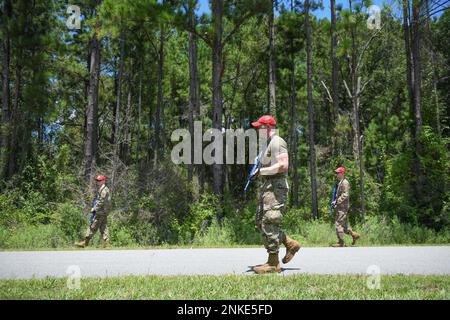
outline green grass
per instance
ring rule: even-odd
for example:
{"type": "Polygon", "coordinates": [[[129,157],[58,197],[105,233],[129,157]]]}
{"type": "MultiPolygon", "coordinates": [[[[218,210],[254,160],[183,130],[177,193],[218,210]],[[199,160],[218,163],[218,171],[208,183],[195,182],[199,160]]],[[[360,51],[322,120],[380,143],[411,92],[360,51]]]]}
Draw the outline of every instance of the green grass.
{"type": "Polygon", "coordinates": [[[381,277],[381,289],[369,289],[367,285],[368,278],[364,276],[351,275],[345,276],[305,275],[286,276],[278,275],[266,275],[262,276],[252,275],[229,275],[227,276],[134,276],[103,278],[89,278],[81,279],[80,289],[67,289],[67,278],[53,278],[26,280],[0,280],[0,299],[145,299],[176,300],[193,299],[197,300],[232,299],[270,299],[274,300],[285,299],[430,299],[450,299],[450,276],[423,276],[385,275],[381,277]]]}
{"type": "MultiPolygon", "coordinates": [[[[153,246],[142,246],[138,245],[122,246],[116,246],[113,244],[106,250],[148,250],[171,249],[198,249],[221,248],[258,248],[263,249],[262,241],[261,244],[247,245],[232,244],[214,245],[201,245],[197,244],[189,245],[174,245],[170,244],[153,246]]],[[[77,248],[73,246],[63,246],[55,248],[53,247],[31,248],[0,248],[0,252],[25,251],[67,251],[90,250],[105,250],[101,244],[95,244],[85,248],[77,248]]],[[[413,246],[450,246],[450,244],[423,243],[423,244],[406,243],[402,244],[384,244],[380,245],[374,244],[358,245],[355,247],[390,247],[413,246]]],[[[322,244],[318,245],[313,243],[307,243],[301,242],[302,248],[309,248],[330,247],[330,244],[322,244]]],[[[346,242],[348,247],[352,247],[350,240],[346,242]]],[[[284,250],[284,246],[282,246],[280,250],[284,250]]]]}
{"type": "MultiPolygon", "coordinates": [[[[193,235],[170,240],[158,237],[153,228],[136,229],[134,223],[119,225],[117,221],[112,221],[110,228],[111,244],[116,249],[174,248],[199,248],[203,247],[210,248],[224,247],[228,248],[241,247],[261,247],[263,242],[261,236],[254,226],[252,221],[239,222],[225,219],[220,227],[215,219],[208,228],[193,235]]],[[[362,235],[357,246],[387,246],[410,245],[450,245],[450,230],[436,231],[423,227],[399,223],[397,219],[390,220],[373,216],[352,225],[353,229],[362,235]]],[[[81,240],[86,225],[82,223],[79,227],[80,231],[76,233],[72,227],[61,224],[49,224],[23,225],[12,228],[0,227],[0,250],[71,250],[74,242],[81,240]]],[[[282,228],[288,235],[297,240],[305,247],[325,247],[337,241],[334,224],[329,221],[305,221],[291,212],[286,215],[282,228]]],[[[101,248],[102,242],[98,233],[91,243],[91,248],[101,248]]],[[[346,236],[347,245],[351,245],[351,238],[346,236]]]]}

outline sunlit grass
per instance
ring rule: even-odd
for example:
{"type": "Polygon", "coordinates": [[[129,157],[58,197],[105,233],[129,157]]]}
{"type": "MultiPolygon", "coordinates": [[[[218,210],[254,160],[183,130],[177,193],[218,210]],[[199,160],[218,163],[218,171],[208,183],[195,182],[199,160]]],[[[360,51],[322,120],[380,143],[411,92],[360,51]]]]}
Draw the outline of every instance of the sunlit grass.
{"type": "Polygon", "coordinates": [[[379,289],[371,289],[367,284],[372,282],[367,276],[355,275],[295,275],[291,276],[273,275],[258,276],[254,275],[230,275],[226,276],[133,276],[102,278],[81,278],[79,289],[68,289],[68,278],[53,278],[26,280],[0,280],[0,299],[162,299],[182,300],[187,299],[270,299],[274,300],[285,299],[444,299],[450,299],[450,276],[421,276],[387,275],[381,276],[379,289]]]}

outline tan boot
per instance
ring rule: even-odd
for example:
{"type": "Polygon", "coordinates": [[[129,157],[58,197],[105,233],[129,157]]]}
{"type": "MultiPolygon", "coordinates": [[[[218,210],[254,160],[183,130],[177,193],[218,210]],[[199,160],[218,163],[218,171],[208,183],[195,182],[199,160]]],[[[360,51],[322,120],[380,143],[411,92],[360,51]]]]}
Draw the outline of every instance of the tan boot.
{"type": "Polygon", "coordinates": [[[267,264],[260,266],[255,266],[253,269],[254,272],[258,274],[273,273],[277,273],[281,272],[281,269],[279,260],[278,253],[269,253],[268,264],[266,265],[267,264]]]}
{"type": "Polygon", "coordinates": [[[345,244],[343,240],[338,240],[338,243],[330,245],[333,247],[345,247],[345,244]]]}
{"type": "Polygon", "coordinates": [[[282,261],[285,264],[291,261],[295,254],[299,251],[300,247],[300,246],[299,242],[294,240],[287,236],[285,236],[283,243],[285,245],[286,249],[286,253],[282,261]]]}
{"type": "Polygon", "coordinates": [[[357,233],[353,231],[350,231],[350,235],[351,235],[353,240],[352,242],[352,246],[354,246],[355,245],[357,240],[360,238],[360,234],[357,233]]]}
{"type": "Polygon", "coordinates": [[[77,247],[82,248],[87,247],[89,243],[89,239],[88,238],[84,238],[86,239],[74,244],[77,247]]]}
{"type": "Polygon", "coordinates": [[[103,247],[106,248],[110,247],[110,245],[109,240],[104,240],[104,244],[103,247]]]}

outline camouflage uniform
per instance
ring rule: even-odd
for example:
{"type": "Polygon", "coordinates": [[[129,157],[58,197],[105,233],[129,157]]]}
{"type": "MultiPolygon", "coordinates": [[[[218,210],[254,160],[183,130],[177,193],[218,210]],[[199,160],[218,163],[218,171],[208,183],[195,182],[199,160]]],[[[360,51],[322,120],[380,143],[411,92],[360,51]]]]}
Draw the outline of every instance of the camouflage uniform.
{"type": "Polygon", "coordinates": [[[98,229],[100,229],[100,232],[104,241],[109,241],[109,235],[107,223],[107,215],[109,211],[110,207],[110,201],[111,201],[109,188],[105,184],[101,186],[96,195],[96,199],[94,202],[95,204],[91,210],[91,212],[95,212],[94,218],[92,222],[87,229],[85,238],[90,240],[98,229]]]}
{"type": "MultiPolygon", "coordinates": [[[[261,193],[259,199],[256,218],[256,225],[258,229],[262,234],[264,239],[264,245],[268,253],[278,253],[280,244],[284,242],[286,237],[280,226],[286,206],[287,198],[289,189],[286,177],[286,173],[281,173],[271,176],[259,176],[261,183],[261,193]]],[[[273,135],[261,159],[261,168],[268,167],[277,162],[276,157],[281,154],[287,153],[287,144],[280,136],[273,135]]]]}
{"type": "Polygon", "coordinates": [[[336,197],[335,212],[335,224],[337,236],[340,241],[344,241],[344,234],[352,235],[352,229],[348,228],[348,224],[347,217],[348,219],[349,201],[349,195],[350,185],[347,179],[344,179],[340,181],[337,187],[336,197]]]}

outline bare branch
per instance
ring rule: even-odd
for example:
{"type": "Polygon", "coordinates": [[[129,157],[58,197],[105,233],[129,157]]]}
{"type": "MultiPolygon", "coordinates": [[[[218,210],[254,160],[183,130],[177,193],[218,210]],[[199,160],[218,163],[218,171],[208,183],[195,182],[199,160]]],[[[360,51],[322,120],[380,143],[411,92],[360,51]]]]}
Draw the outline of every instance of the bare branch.
{"type": "Polygon", "coordinates": [[[345,80],[343,80],[344,84],[345,87],[350,98],[352,99],[353,97],[349,88],[345,80]]]}
{"type": "Polygon", "coordinates": [[[450,8],[448,5],[450,2],[449,0],[448,0],[443,3],[431,3],[433,4],[431,5],[436,4],[436,6],[431,8],[430,9],[429,11],[419,16],[420,19],[424,18],[425,20],[432,16],[433,15],[439,12],[446,10],[450,8]]]}
{"type": "Polygon", "coordinates": [[[359,94],[363,94],[362,93],[364,90],[367,84],[371,82],[372,79],[369,79],[369,80],[365,82],[359,92],[359,94]]]}
{"type": "Polygon", "coordinates": [[[358,61],[355,68],[355,71],[356,73],[362,64],[362,60],[365,53],[373,39],[376,38],[386,25],[386,22],[381,28],[376,31],[367,42],[364,47],[359,56],[358,61]]]}
{"type": "Polygon", "coordinates": [[[323,80],[322,79],[321,83],[324,87],[327,93],[328,97],[328,101],[331,103],[333,103],[333,99],[331,95],[329,90],[323,80]]]}

